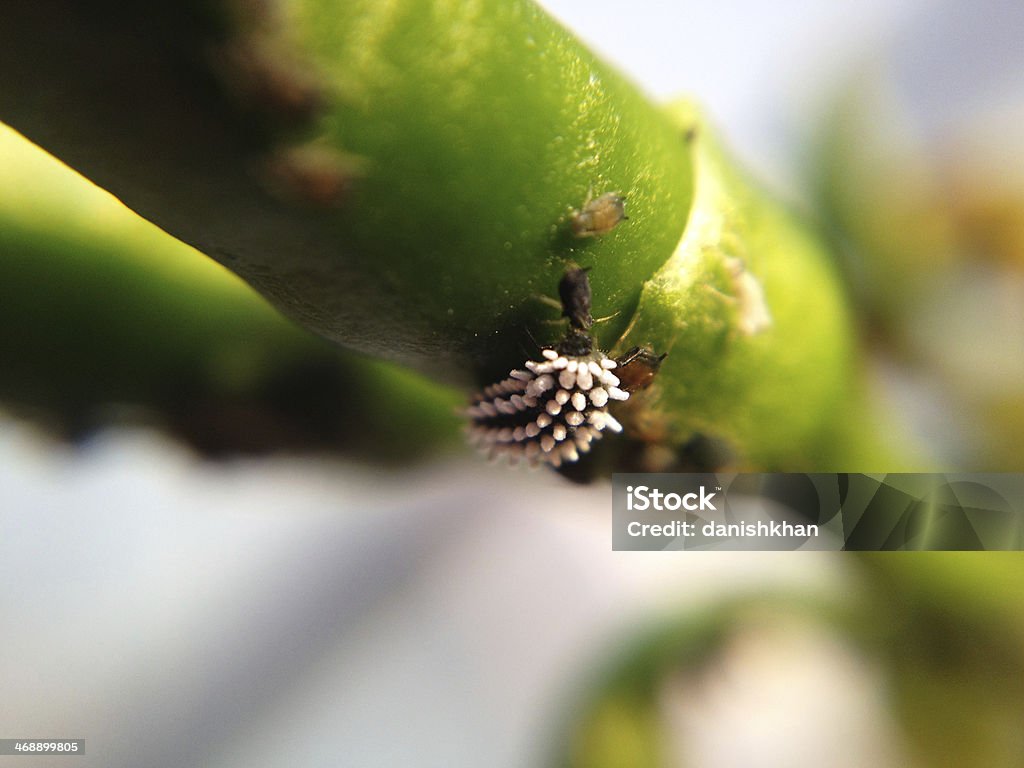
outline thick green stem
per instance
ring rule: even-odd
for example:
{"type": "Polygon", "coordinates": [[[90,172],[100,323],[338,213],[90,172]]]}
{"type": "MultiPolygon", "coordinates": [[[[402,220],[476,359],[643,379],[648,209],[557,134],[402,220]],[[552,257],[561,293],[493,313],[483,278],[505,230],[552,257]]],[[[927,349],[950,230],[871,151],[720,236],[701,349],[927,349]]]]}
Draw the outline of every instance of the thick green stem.
{"type": "Polygon", "coordinates": [[[548,298],[569,263],[591,267],[596,335],[603,346],[621,351],[634,344],[670,354],[653,388],[633,400],[624,422],[635,440],[673,452],[697,433],[723,439],[744,463],[775,468],[878,469],[874,434],[845,449],[853,414],[863,413],[845,304],[816,239],[734,171],[716,147],[711,130],[691,116],[661,110],[529,1],[320,0],[157,3],[135,10],[112,4],[17,0],[0,27],[0,116],[166,230],[236,271],[289,316],[334,341],[462,382],[499,376],[562,333],[548,298]],[[571,211],[610,191],[625,196],[628,219],[600,237],[573,237],[571,211]]]}
{"type": "Polygon", "coordinates": [[[420,457],[459,443],[458,394],[386,363],[344,352],[283,318],[233,274],[129,212],[109,196],[7,129],[0,129],[0,409],[28,416],[74,438],[114,421],[156,424],[208,454],[297,450],[329,450],[362,459],[390,461],[420,457]]]}
{"type": "Polygon", "coordinates": [[[120,8],[81,10],[78,3],[33,3],[4,24],[1,111],[4,119],[162,227],[238,272],[284,311],[331,340],[465,379],[467,363],[487,367],[517,357],[526,324],[552,316],[539,297],[552,293],[566,261],[577,258],[593,266],[597,311],[627,317],[637,298],[639,281],[666,259],[682,230],[689,204],[688,153],[670,121],[535,6],[527,3],[351,2],[309,0],[295,4],[253,3],[234,13],[159,11],[175,24],[149,24],[120,8]],[[589,194],[615,189],[627,195],[631,225],[605,242],[577,242],[567,235],[567,214],[589,194]],[[41,73],[29,66],[42,57],[48,67],[41,73]]]}

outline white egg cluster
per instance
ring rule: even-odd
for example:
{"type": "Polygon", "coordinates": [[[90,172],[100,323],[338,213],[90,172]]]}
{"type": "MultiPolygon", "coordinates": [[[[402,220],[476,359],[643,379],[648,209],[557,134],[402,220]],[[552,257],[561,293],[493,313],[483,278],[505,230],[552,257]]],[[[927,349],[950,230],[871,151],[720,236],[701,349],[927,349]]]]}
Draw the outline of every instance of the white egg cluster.
{"type": "Polygon", "coordinates": [[[545,463],[555,466],[578,460],[580,454],[589,451],[593,441],[601,438],[604,429],[620,432],[623,426],[606,410],[610,400],[628,400],[630,394],[619,387],[620,381],[612,371],[618,363],[597,351],[582,357],[563,354],[554,349],[543,349],[543,361],[529,361],[525,363],[526,370],[512,370],[508,378],[487,387],[473,398],[467,413],[471,420],[469,431],[470,440],[491,457],[505,456],[515,463],[522,459],[533,465],[545,463]]]}

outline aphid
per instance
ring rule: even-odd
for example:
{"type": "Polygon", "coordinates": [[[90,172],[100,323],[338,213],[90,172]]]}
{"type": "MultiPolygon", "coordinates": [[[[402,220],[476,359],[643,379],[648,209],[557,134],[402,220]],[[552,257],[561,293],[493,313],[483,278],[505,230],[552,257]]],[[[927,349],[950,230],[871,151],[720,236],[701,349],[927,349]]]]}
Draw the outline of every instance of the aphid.
{"type": "Polygon", "coordinates": [[[573,234],[576,238],[592,237],[606,234],[616,227],[621,221],[628,219],[624,212],[625,198],[617,192],[608,192],[595,199],[589,195],[581,210],[573,211],[570,221],[573,234]]]}
{"type": "Polygon", "coordinates": [[[591,296],[587,269],[570,268],[559,284],[564,316],[568,318],[569,328],[563,340],[554,347],[541,350],[541,360],[525,362],[524,369],[512,370],[507,378],[485,388],[474,396],[466,412],[470,420],[469,439],[492,457],[506,456],[515,463],[523,459],[532,465],[544,463],[557,467],[564,462],[576,462],[606,430],[620,433],[624,427],[607,411],[611,401],[626,401],[631,395],[614,372],[620,363],[597,349],[589,329],[593,322],[590,312],[591,296]]]}
{"type": "Polygon", "coordinates": [[[621,381],[620,386],[631,394],[648,388],[653,381],[667,353],[658,355],[646,347],[634,347],[617,359],[618,365],[618,375],[621,381]]]}
{"type": "Polygon", "coordinates": [[[591,315],[591,293],[589,283],[588,273],[590,268],[581,268],[573,267],[568,269],[559,283],[559,296],[562,308],[562,316],[569,319],[570,327],[585,330],[590,328],[593,323],[593,319],[591,315]]]}

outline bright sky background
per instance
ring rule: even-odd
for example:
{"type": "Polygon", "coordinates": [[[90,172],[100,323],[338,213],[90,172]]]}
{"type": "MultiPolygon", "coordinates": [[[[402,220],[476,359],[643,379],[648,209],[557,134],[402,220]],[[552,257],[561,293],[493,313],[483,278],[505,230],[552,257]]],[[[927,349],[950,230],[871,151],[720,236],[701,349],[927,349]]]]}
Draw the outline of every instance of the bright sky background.
{"type": "Polygon", "coordinates": [[[926,0],[828,0],[777,0],[769,4],[752,0],[719,0],[715,2],[646,0],[624,3],[587,0],[541,0],[543,6],[660,101],[691,93],[704,106],[739,156],[764,178],[778,178],[786,185],[792,180],[793,143],[806,134],[815,117],[815,105],[845,76],[877,51],[886,39],[930,3],[926,0]]]}

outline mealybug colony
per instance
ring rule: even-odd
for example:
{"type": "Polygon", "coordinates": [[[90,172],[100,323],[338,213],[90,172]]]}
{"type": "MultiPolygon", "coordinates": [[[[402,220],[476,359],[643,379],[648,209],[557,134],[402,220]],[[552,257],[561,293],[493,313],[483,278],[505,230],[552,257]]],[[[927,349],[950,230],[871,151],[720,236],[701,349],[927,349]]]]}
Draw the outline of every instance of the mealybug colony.
{"type": "Polygon", "coordinates": [[[558,285],[563,313],[569,324],[565,337],[555,347],[541,350],[541,360],[525,362],[523,370],[512,370],[508,377],[485,388],[474,396],[468,409],[470,440],[491,457],[506,457],[515,463],[522,459],[533,466],[544,463],[557,467],[564,463],[577,461],[605,431],[622,432],[623,426],[607,411],[611,401],[626,401],[632,391],[646,387],[663,358],[641,349],[630,350],[623,361],[624,369],[634,370],[631,379],[643,379],[642,387],[626,386],[614,372],[621,364],[597,348],[590,330],[593,323],[588,269],[569,268],[558,285]],[[650,371],[649,375],[639,373],[640,369],[650,371]]]}

